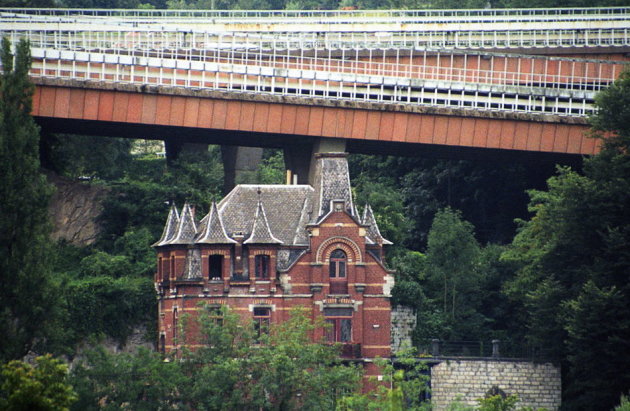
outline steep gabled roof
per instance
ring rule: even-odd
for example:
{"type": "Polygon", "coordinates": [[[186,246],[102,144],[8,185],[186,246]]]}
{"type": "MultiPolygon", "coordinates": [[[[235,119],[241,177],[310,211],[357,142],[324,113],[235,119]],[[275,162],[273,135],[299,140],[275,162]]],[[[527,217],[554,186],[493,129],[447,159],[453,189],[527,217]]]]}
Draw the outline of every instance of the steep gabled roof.
{"type": "Polygon", "coordinates": [[[251,234],[248,239],[244,241],[244,244],[282,244],[283,242],[275,237],[274,236],[269,226],[262,201],[258,201],[258,204],[255,215],[251,234]]]}
{"type": "Polygon", "coordinates": [[[281,241],[285,246],[298,245],[308,246],[308,237],[305,231],[305,225],[310,216],[313,192],[313,188],[307,185],[237,185],[217,206],[227,234],[231,236],[236,232],[242,233],[245,238],[249,238],[254,230],[254,224],[259,202],[263,204],[268,227],[275,238],[281,241]]]}
{"type": "Polygon", "coordinates": [[[152,245],[152,247],[157,247],[161,246],[166,245],[173,239],[177,230],[177,226],[179,225],[179,214],[177,209],[175,205],[173,204],[170,209],[164,229],[161,238],[157,242],[152,245]]]}
{"type": "Polygon", "coordinates": [[[200,223],[199,234],[194,243],[211,244],[232,244],[236,242],[227,235],[225,228],[217,207],[216,202],[213,202],[209,212],[200,223]]]}
{"type": "Polygon", "coordinates": [[[172,245],[177,244],[192,244],[197,233],[196,226],[194,219],[193,213],[187,202],[183,207],[177,228],[173,239],[168,242],[172,245]]]}
{"type": "Polygon", "coordinates": [[[385,245],[389,245],[394,244],[382,236],[379,229],[372,210],[370,204],[365,204],[364,212],[362,220],[362,224],[367,225],[367,236],[373,243],[377,243],[385,245]]]}

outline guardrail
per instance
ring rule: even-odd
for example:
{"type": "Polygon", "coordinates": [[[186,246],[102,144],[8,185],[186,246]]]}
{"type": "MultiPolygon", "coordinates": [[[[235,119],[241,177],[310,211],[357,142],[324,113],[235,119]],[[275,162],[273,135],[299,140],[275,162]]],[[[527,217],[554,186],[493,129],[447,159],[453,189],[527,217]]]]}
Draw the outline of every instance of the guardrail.
{"type": "Polygon", "coordinates": [[[35,47],[75,50],[100,49],[137,50],[189,50],[247,50],[260,51],[285,50],[298,51],[321,50],[387,50],[391,52],[407,50],[437,50],[512,49],[622,47],[630,47],[630,27],[622,29],[543,30],[489,31],[411,31],[389,32],[345,32],[301,33],[297,32],[277,33],[255,32],[241,33],[228,33],[201,31],[161,30],[136,28],[131,30],[108,27],[106,31],[96,30],[92,31],[69,29],[34,30],[30,28],[18,30],[0,29],[0,35],[10,36],[14,42],[21,38],[29,39],[35,47]]]}
{"type": "Polygon", "coordinates": [[[623,16],[628,17],[630,7],[601,7],[599,8],[537,8],[515,9],[470,9],[448,10],[151,10],[129,9],[72,9],[38,8],[0,8],[0,14],[7,16],[17,16],[26,18],[30,16],[71,17],[83,16],[92,17],[127,19],[167,19],[171,18],[200,19],[270,19],[281,21],[292,18],[303,20],[316,19],[326,22],[347,22],[350,17],[366,21],[370,19],[383,19],[389,21],[455,21],[463,19],[488,22],[500,19],[515,21],[553,21],[590,18],[608,19],[623,16]]]}
{"type": "MultiPolygon", "coordinates": [[[[206,89],[222,91],[347,100],[389,104],[401,104],[495,111],[505,111],[572,116],[584,116],[593,112],[592,104],[595,92],[591,90],[554,89],[547,87],[529,87],[479,83],[472,80],[468,82],[457,82],[438,78],[417,78],[385,76],[308,69],[304,66],[295,66],[295,61],[273,66],[254,65],[252,61],[237,59],[216,62],[188,61],[76,52],[52,53],[46,50],[34,49],[32,54],[35,59],[31,73],[34,77],[51,77],[64,79],[206,89]]],[[[597,87],[606,86],[602,81],[597,87]]]]}

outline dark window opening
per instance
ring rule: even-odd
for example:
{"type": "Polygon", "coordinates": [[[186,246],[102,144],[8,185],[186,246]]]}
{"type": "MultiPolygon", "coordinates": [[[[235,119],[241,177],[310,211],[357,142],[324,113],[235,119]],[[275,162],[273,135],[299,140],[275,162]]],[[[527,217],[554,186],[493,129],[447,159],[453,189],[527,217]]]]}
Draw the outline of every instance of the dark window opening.
{"type": "Polygon", "coordinates": [[[209,255],[209,278],[213,280],[219,280],[222,278],[223,266],[224,257],[221,255],[209,255]]]}
{"type": "Polygon", "coordinates": [[[260,337],[268,333],[270,323],[271,315],[271,309],[262,307],[255,307],[253,311],[254,317],[255,342],[260,342],[260,337]]]}
{"type": "Polygon", "coordinates": [[[324,310],[324,313],[328,326],[326,330],[326,341],[332,343],[338,342],[343,343],[350,343],[352,340],[352,308],[330,308],[324,310]]]}
{"type": "Polygon", "coordinates": [[[340,249],[337,249],[332,252],[330,256],[330,260],[329,273],[331,278],[346,278],[346,266],[347,258],[345,252],[340,249]]]}
{"type": "Polygon", "coordinates": [[[214,324],[219,326],[223,325],[223,312],[220,306],[212,306],[208,307],[208,319],[214,324]]]}
{"type": "Polygon", "coordinates": [[[267,255],[255,255],[255,275],[256,279],[269,279],[269,273],[270,257],[267,255]]]}

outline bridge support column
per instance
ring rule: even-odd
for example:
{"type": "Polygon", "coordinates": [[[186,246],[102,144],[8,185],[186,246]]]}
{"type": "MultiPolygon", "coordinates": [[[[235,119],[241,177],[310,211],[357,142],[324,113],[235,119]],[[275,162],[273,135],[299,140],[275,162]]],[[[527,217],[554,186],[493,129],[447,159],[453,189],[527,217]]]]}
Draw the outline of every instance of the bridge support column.
{"type": "Polygon", "coordinates": [[[262,159],[263,149],[256,147],[221,146],[222,157],[224,168],[224,192],[227,194],[237,184],[242,184],[255,183],[257,169],[262,159]]]}
{"type": "Polygon", "coordinates": [[[179,139],[173,138],[168,138],[164,140],[167,163],[170,167],[179,156],[183,152],[198,152],[202,151],[206,152],[208,149],[208,144],[200,143],[195,143],[183,142],[179,139]]]}
{"type": "Polygon", "coordinates": [[[314,184],[312,172],[314,169],[314,155],[318,153],[337,152],[345,152],[346,148],[346,139],[320,138],[314,140],[312,144],[292,145],[284,148],[284,154],[285,166],[287,170],[287,184],[314,184]]]}

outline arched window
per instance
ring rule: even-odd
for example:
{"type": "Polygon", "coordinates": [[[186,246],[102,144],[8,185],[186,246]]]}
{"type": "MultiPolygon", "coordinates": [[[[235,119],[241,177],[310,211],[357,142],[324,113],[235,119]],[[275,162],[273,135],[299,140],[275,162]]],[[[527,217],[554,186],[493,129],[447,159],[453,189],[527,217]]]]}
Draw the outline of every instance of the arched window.
{"type": "Polygon", "coordinates": [[[329,270],[330,278],[334,278],[339,279],[346,278],[347,274],[346,273],[347,258],[346,254],[343,250],[339,249],[335,249],[330,255],[330,261],[329,270]]]}
{"type": "Polygon", "coordinates": [[[331,252],[329,260],[330,291],[331,294],[348,294],[347,264],[347,255],[342,249],[336,249],[331,252]]]}

